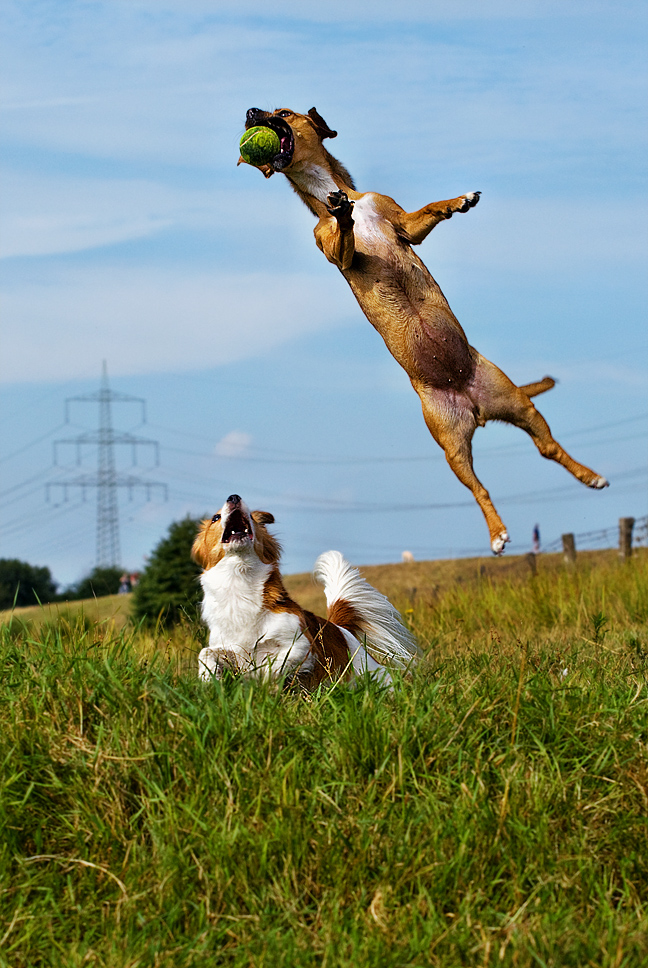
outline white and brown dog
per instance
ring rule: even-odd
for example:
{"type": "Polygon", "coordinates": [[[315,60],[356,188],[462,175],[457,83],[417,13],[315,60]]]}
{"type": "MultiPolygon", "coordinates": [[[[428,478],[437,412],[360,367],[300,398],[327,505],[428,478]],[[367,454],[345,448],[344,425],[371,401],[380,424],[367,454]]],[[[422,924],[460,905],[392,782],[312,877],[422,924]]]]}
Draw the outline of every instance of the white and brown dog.
{"type": "Polygon", "coordinates": [[[321,684],[368,673],[387,684],[392,681],[386,667],[376,657],[393,667],[406,669],[418,655],[417,646],[388,599],[366,582],[338,551],[328,551],[317,559],[314,575],[324,587],[327,603],[327,618],[322,618],[301,608],[288,594],[279,571],[280,545],[265,526],[275,520],[269,512],[250,510],[237,494],[232,494],[212,519],[203,521],[192,550],[193,557],[204,569],[200,579],[204,592],[202,615],[210,633],[208,646],[199,653],[199,671],[202,679],[219,678],[227,668],[234,673],[265,678],[290,678],[309,692],[321,684]]]}
{"type": "Polygon", "coordinates": [[[269,164],[258,166],[266,177],[281,171],[318,220],[314,231],[316,242],[329,261],[342,271],[365,315],[384,340],[390,352],[407,373],[421,401],[425,422],[459,480],[471,490],[487,521],[493,553],[501,554],[509,538],[505,527],[473,468],[471,441],[476,428],[491,420],[505,421],[526,430],[543,456],[559,463],[588,487],[598,489],[608,486],[605,478],[573,460],[552,436],[548,425],[529,399],[555,386],[552,377],[519,387],[469,344],[464,332],[435,280],[410,246],[420,244],[437,224],[478,204],[479,191],[429,204],[416,212],[406,213],[392,198],[374,192],[358,193],[346,168],[323,147],[323,139],[337,137],[314,107],[305,115],[283,108],[270,113],[253,107],[247,112],[246,127],[267,126],[280,138],[280,150],[269,164]]]}

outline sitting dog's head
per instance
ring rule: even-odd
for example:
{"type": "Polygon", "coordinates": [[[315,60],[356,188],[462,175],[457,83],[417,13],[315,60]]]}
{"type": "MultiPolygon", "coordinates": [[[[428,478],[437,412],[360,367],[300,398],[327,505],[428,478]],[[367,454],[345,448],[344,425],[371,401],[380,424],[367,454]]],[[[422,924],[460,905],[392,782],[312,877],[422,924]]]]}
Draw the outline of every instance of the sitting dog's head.
{"type": "MultiPolygon", "coordinates": [[[[280,150],[269,165],[258,166],[265,176],[269,177],[275,172],[285,172],[299,162],[309,161],[325,138],[335,138],[338,133],[330,128],[314,107],[306,114],[300,114],[288,109],[278,109],[271,113],[257,108],[250,108],[247,112],[245,125],[246,129],[257,126],[269,127],[278,135],[280,142],[280,150]]],[[[239,164],[245,159],[239,158],[239,164]]]]}
{"type": "Polygon", "coordinates": [[[210,519],[202,521],[201,526],[192,548],[192,557],[206,570],[212,568],[227,555],[256,556],[264,563],[271,564],[278,562],[280,555],[280,546],[275,537],[268,532],[265,526],[274,522],[273,514],[263,511],[250,511],[238,494],[232,494],[217,513],[210,519]]]}

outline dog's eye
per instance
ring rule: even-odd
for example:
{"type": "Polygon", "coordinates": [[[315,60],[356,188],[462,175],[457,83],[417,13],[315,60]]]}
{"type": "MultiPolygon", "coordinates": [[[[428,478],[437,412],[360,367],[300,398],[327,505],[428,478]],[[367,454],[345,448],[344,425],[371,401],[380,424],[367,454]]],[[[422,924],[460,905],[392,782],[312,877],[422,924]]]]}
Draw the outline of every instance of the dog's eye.
{"type": "Polygon", "coordinates": [[[277,116],[279,117],[286,118],[292,115],[293,112],[292,112],[288,110],[282,110],[277,112],[277,116]]]}
{"type": "Polygon", "coordinates": [[[212,519],[212,523],[214,523],[220,520],[221,518],[221,514],[218,513],[214,515],[212,519]]]}

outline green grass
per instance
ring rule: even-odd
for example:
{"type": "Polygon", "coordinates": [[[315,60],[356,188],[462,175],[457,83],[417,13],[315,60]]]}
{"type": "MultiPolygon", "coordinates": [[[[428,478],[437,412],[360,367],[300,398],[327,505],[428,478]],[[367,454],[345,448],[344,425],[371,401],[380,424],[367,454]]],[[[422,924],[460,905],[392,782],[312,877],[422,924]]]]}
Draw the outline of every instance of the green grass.
{"type": "Polygon", "coordinates": [[[0,740],[3,768],[0,801],[0,965],[132,968],[140,966],[534,966],[624,968],[645,965],[648,948],[648,632],[648,555],[621,566],[611,558],[570,571],[557,566],[539,574],[472,575],[441,587],[392,582],[394,599],[409,619],[428,655],[413,678],[399,681],[390,695],[369,682],[306,699],[235,680],[205,686],[196,680],[195,653],[201,644],[190,628],[156,636],[80,619],[52,621],[35,628],[17,622],[0,629],[0,740]]]}
{"type": "Polygon", "coordinates": [[[92,623],[104,622],[113,623],[118,628],[124,627],[129,619],[132,597],[131,593],[120,595],[110,595],[97,598],[74,601],[58,602],[0,611],[0,625],[19,622],[35,627],[59,621],[74,622],[82,615],[92,623]]]}

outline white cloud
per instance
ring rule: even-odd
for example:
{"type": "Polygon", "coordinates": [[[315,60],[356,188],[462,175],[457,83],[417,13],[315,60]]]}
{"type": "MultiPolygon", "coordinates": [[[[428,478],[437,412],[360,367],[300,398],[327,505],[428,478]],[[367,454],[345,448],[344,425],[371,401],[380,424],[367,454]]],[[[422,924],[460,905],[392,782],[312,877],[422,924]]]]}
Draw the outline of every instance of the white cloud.
{"type": "Polygon", "coordinates": [[[357,175],[360,187],[385,191],[408,209],[475,187],[485,192],[478,210],[437,229],[421,253],[442,286],[468,286],[472,270],[485,270],[504,282],[513,273],[592,273],[636,265],[646,247],[636,199],[624,183],[635,165],[633,143],[644,129],[636,123],[638,71],[634,44],[616,41],[599,53],[589,40],[569,45],[569,34],[520,47],[521,34],[499,37],[497,24],[468,35],[461,26],[417,30],[416,24],[446,18],[539,18],[547,31],[553,17],[629,15],[633,4],[579,3],[458,0],[443,2],[332,2],[316,8],[281,0],[272,9],[254,0],[213,4],[213,0],[97,0],[87,3],[9,4],[4,139],[15,152],[15,168],[5,180],[4,254],[36,257],[84,252],[165,233],[164,251],[133,247],[129,264],[115,251],[64,260],[17,270],[4,302],[5,348],[12,353],[5,380],[94,376],[99,358],[108,357],[113,372],[130,373],[213,366],[224,360],[242,360],[296,334],[338,325],[341,316],[362,319],[344,283],[313,247],[311,217],[278,176],[268,184],[256,173],[235,169],[236,143],[248,105],[287,101],[299,109],[316,103],[341,136],[332,147],[357,175]],[[367,30],[319,30],[314,20],[364,20],[367,30]],[[198,232],[210,234],[199,268],[189,262],[198,232]],[[597,172],[616,197],[594,195],[597,172]],[[228,276],[218,258],[225,248],[236,273],[228,276]],[[282,278],[246,270],[273,265],[282,278]],[[384,30],[384,21],[395,17],[405,30],[384,30]],[[578,173],[593,177],[581,189],[578,173]],[[529,198],[520,182],[529,175],[529,198]]]}
{"type": "Polygon", "coordinates": [[[188,207],[187,195],[148,181],[80,178],[20,174],[6,171],[2,176],[4,191],[2,219],[3,229],[0,244],[0,257],[29,256],[79,251],[150,235],[175,224],[188,207]]]}
{"type": "Polygon", "coordinates": [[[222,275],[167,267],[153,268],[120,268],[103,267],[82,270],[65,268],[50,276],[33,279],[29,285],[4,297],[3,382],[62,380],[95,376],[100,359],[107,359],[111,375],[203,369],[255,356],[297,335],[336,324],[352,303],[344,285],[329,287],[327,279],[305,275],[239,274],[222,275]]]}
{"type": "Polygon", "coordinates": [[[242,431],[234,430],[227,434],[216,444],[215,453],[218,457],[239,457],[248,451],[252,442],[252,436],[242,431]]]}
{"type": "MultiPolygon", "coordinates": [[[[108,183],[97,193],[90,182],[48,204],[48,186],[44,190],[40,217],[38,192],[31,212],[8,223],[16,232],[8,239],[14,253],[64,252],[153,233],[165,224],[208,226],[222,233],[221,242],[242,253],[249,233],[249,266],[265,265],[264,252],[277,243],[277,224],[287,245],[302,245],[312,258],[313,272],[226,272],[218,267],[218,255],[212,254],[213,269],[178,258],[155,265],[127,263],[81,265],[35,259],[13,272],[3,300],[4,353],[3,382],[12,382],[94,377],[100,360],[108,359],[112,375],[203,369],[256,356],[289,339],[322,329],[333,329],[349,318],[361,324],[362,315],[345,281],[316,250],[308,220],[293,227],[290,222],[306,211],[287,189],[269,194],[266,205],[255,191],[242,199],[187,193],[176,196],[151,183],[108,183]],[[39,231],[29,232],[30,218],[39,231]]],[[[524,199],[484,199],[476,209],[437,228],[420,252],[461,317],[459,293],[486,276],[506,294],[507,279],[545,277],[552,288],[568,285],[587,299],[586,288],[596,273],[606,276],[621,268],[626,274],[645,254],[645,219],[639,209],[607,200],[617,215],[604,233],[600,229],[600,214],[584,200],[568,204],[524,199]]],[[[477,321],[463,320],[477,341],[477,321]]]]}
{"type": "MultiPolygon", "coordinates": [[[[27,146],[78,153],[86,158],[142,159],[207,168],[229,165],[234,142],[242,128],[245,109],[251,105],[272,106],[287,100],[296,108],[337,108],[327,119],[347,137],[356,130],[378,150],[401,156],[437,157],[461,144],[485,157],[515,164],[526,141],[537,142],[541,156],[548,137],[563,139],[562,152],[583,132],[599,142],[622,131],[636,139],[641,125],[626,125],[626,115],[642,85],[641,46],[635,52],[626,44],[622,63],[614,44],[599,53],[585,38],[566,52],[528,37],[533,56],[525,57],[524,37],[513,38],[500,46],[452,31],[424,26],[445,18],[512,19],[574,18],[588,10],[588,23],[609,7],[586,0],[582,3],[457,0],[452,2],[360,3],[333,2],[304,8],[303,3],[284,2],[259,24],[244,18],[267,14],[266,4],[179,3],[175,0],[113,3],[46,5],[59,16],[41,22],[30,4],[28,17],[16,13],[3,56],[9,84],[5,85],[4,138],[27,146]],[[320,36],[317,21],[344,21],[367,19],[366,31],[342,30],[337,37],[320,36]],[[406,31],[387,35],[381,19],[396,19],[406,31]],[[314,53],[328,68],[322,72],[314,68],[314,53]],[[378,123],[386,128],[384,136],[369,131],[378,123]]],[[[618,4],[625,15],[634,7],[618,4]]]]}
{"type": "Polygon", "coordinates": [[[151,179],[123,179],[20,172],[5,168],[0,174],[4,190],[1,205],[0,259],[22,256],[33,257],[78,252],[152,236],[164,230],[185,232],[198,230],[212,233],[213,240],[231,251],[233,245],[243,243],[246,249],[254,239],[302,216],[302,222],[312,227],[312,217],[296,203],[286,185],[284,193],[269,185],[259,176],[259,182],[245,178],[241,169],[241,191],[236,194],[219,186],[208,189],[186,187],[151,179]]]}

